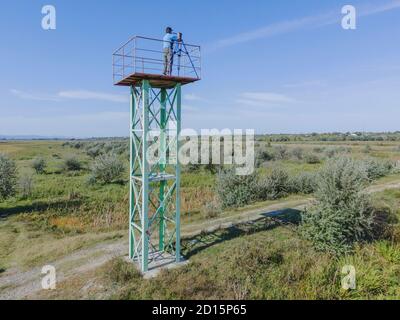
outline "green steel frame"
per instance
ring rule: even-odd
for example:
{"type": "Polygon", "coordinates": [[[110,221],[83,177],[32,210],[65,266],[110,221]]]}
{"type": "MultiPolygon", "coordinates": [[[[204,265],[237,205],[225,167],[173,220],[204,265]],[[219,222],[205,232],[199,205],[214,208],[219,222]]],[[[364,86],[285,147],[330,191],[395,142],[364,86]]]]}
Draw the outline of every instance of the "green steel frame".
{"type": "Polygon", "coordinates": [[[177,263],[181,260],[180,245],[180,176],[181,172],[178,157],[180,147],[179,138],[181,131],[181,84],[177,83],[173,89],[153,88],[147,80],[142,80],[139,87],[131,86],[130,127],[130,201],[129,258],[138,261],[143,272],[148,271],[149,263],[155,260],[166,252],[175,255],[177,263]],[[156,161],[149,161],[149,152],[155,149],[151,147],[156,147],[156,161]]]}

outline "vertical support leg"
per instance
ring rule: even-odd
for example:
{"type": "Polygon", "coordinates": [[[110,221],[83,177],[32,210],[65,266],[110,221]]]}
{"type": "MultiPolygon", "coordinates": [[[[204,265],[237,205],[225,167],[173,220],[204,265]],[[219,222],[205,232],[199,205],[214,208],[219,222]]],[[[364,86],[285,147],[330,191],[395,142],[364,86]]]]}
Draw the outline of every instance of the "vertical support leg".
{"type": "MultiPolygon", "coordinates": [[[[167,106],[167,89],[161,89],[161,95],[160,100],[161,104],[160,115],[160,173],[165,175],[166,171],[166,160],[167,143],[166,139],[167,115],[166,104],[167,106]]],[[[165,202],[164,204],[165,197],[165,193],[166,181],[164,180],[160,182],[159,197],[160,201],[159,228],[159,250],[164,252],[165,246],[165,202]]]]}
{"type": "Polygon", "coordinates": [[[134,89],[132,85],[130,88],[130,165],[129,176],[130,180],[129,207],[129,258],[132,259],[134,258],[134,247],[135,245],[134,240],[133,225],[135,200],[134,196],[133,175],[134,175],[133,171],[134,157],[135,153],[133,140],[134,138],[133,132],[134,128],[135,108],[135,98],[134,89]]]}
{"type": "Polygon", "coordinates": [[[175,219],[176,237],[176,262],[180,262],[181,258],[181,252],[180,243],[181,239],[180,232],[180,209],[181,205],[180,190],[180,179],[181,171],[179,159],[180,144],[181,126],[181,84],[176,84],[176,97],[177,111],[176,109],[177,125],[176,148],[177,152],[176,167],[176,215],[175,219]]]}
{"type": "Polygon", "coordinates": [[[148,271],[149,243],[149,221],[148,217],[149,205],[149,173],[148,150],[148,144],[149,122],[149,100],[150,86],[148,81],[144,80],[142,84],[143,121],[142,144],[143,142],[142,169],[142,177],[143,181],[142,190],[142,258],[142,271],[144,272],[148,271]]]}

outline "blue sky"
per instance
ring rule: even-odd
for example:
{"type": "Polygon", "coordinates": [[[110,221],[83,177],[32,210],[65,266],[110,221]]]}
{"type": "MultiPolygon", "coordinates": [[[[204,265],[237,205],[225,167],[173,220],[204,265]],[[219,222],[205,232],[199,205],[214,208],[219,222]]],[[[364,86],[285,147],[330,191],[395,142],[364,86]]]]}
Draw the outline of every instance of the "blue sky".
{"type": "Polygon", "coordinates": [[[184,33],[187,42],[201,45],[203,52],[203,81],[184,87],[183,127],[196,129],[207,128],[255,129],[259,133],[287,133],[339,131],[399,131],[400,107],[400,0],[365,0],[331,1],[315,0],[245,1],[223,0],[189,1],[177,0],[148,2],[128,0],[98,1],[59,0],[39,1],[8,0],[1,3],[0,18],[0,135],[30,135],[87,137],[94,136],[128,136],[128,89],[112,86],[111,53],[121,44],[134,34],[160,38],[167,24],[184,33]],[[53,4],[57,10],[57,30],[45,31],[41,28],[42,5],[53,4]],[[344,30],[341,26],[341,7],[347,4],[355,6],[358,14],[356,30],[344,30]]]}

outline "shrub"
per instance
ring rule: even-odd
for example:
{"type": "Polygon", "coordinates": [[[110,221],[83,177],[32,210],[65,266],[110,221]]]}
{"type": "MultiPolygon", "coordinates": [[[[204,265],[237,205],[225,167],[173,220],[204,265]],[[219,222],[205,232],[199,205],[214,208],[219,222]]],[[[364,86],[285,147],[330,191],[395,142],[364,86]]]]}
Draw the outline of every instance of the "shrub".
{"type": "Polygon", "coordinates": [[[318,164],[322,161],[320,159],[316,154],[312,153],[307,153],[304,157],[305,162],[309,164],[318,164]]]}
{"type": "Polygon", "coordinates": [[[281,160],[285,160],[289,158],[289,153],[287,147],[283,146],[277,146],[273,149],[275,150],[276,159],[281,160]]]}
{"type": "Polygon", "coordinates": [[[0,199],[6,199],[14,195],[15,195],[16,182],[17,170],[15,162],[6,155],[1,153],[0,154],[0,199]]]}
{"type": "Polygon", "coordinates": [[[314,192],[316,188],[316,174],[311,172],[304,172],[295,176],[290,179],[290,184],[291,190],[295,193],[310,194],[314,192]]]}
{"type": "Polygon", "coordinates": [[[363,161],[363,164],[365,168],[367,175],[370,180],[375,180],[385,176],[391,173],[394,168],[394,164],[390,161],[379,160],[372,158],[370,158],[363,161]]]}
{"type": "Polygon", "coordinates": [[[36,172],[38,174],[43,174],[45,171],[46,166],[47,166],[46,162],[43,158],[39,157],[38,157],[34,159],[32,163],[32,167],[36,172]]]}
{"type": "Polygon", "coordinates": [[[272,161],[275,159],[275,155],[273,151],[268,149],[258,149],[256,153],[256,166],[259,167],[264,163],[268,161],[272,161]]]}
{"type": "Polygon", "coordinates": [[[325,150],[325,153],[326,157],[331,158],[335,157],[339,152],[338,148],[334,147],[330,147],[325,150]]]}
{"type": "Polygon", "coordinates": [[[80,161],[74,156],[68,156],[64,161],[63,166],[64,170],[69,171],[78,171],[82,169],[82,166],[80,161]]]}
{"type": "Polygon", "coordinates": [[[101,148],[97,146],[95,146],[88,148],[88,150],[86,152],[88,156],[94,159],[94,158],[98,157],[101,153],[102,149],[101,148]]]}
{"type": "Polygon", "coordinates": [[[246,205],[252,202],[257,199],[257,193],[258,189],[257,178],[255,174],[243,176],[236,175],[235,168],[220,170],[217,176],[216,190],[221,204],[223,208],[230,207],[238,207],[246,205]]]}
{"type": "Polygon", "coordinates": [[[96,181],[99,181],[103,183],[109,183],[120,180],[122,179],[125,169],[123,162],[114,154],[112,152],[111,154],[107,154],[99,156],[95,161],[91,169],[92,171],[92,175],[96,181]]]}
{"type": "Polygon", "coordinates": [[[310,210],[306,210],[302,215],[302,224],[300,230],[305,237],[312,242],[317,250],[326,251],[336,255],[344,254],[351,251],[355,242],[366,240],[371,235],[374,218],[373,210],[370,205],[370,201],[368,195],[363,190],[367,181],[367,174],[364,167],[357,162],[349,158],[345,157],[329,161],[327,165],[322,169],[317,180],[316,203],[310,210]]]}
{"type": "Polygon", "coordinates": [[[258,193],[261,200],[272,200],[280,198],[286,196],[291,190],[288,172],[284,169],[280,167],[274,167],[269,175],[264,180],[259,183],[259,191],[258,193]]]}
{"type": "Polygon", "coordinates": [[[291,153],[294,158],[298,160],[302,160],[304,156],[304,150],[302,148],[298,147],[297,147],[293,149],[292,149],[291,153]]]}
{"type": "Polygon", "coordinates": [[[34,186],[34,180],[32,175],[30,174],[25,174],[21,176],[19,180],[19,189],[22,197],[25,198],[29,198],[32,194],[34,186]]]}
{"type": "Polygon", "coordinates": [[[313,150],[313,152],[318,153],[323,153],[325,149],[325,147],[314,147],[313,150]]]}

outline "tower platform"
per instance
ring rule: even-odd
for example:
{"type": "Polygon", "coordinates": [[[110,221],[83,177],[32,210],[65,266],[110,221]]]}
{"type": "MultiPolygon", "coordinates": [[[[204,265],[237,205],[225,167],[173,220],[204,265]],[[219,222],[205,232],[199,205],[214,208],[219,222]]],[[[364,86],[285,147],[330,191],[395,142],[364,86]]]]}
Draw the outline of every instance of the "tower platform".
{"type": "Polygon", "coordinates": [[[152,88],[163,88],[170,89],[175,87],[177,83],[184,85],[192,83],[200,80],[201,79],[190,77],[175,76],[171,76],[152,74],[138,73],[134,73],[129,75],[122,79],[117,81],[114,85],[123,86],[140,86],[143,80],[148,80],[152,88]]]}
{"type": "Polygon", "coordinates": [[[184,42],[176,42],[173,47],[174,53],[171,71],[171,75],[163,75],[165,66],[163,47],[165,45],[163,40],[156,39],[138,36],[134,36],[113,53],[113,84],[119,86],[130,86],[139,87],[143,80],[148,80],[151,88],[170,89],[174,88],[178,84],[185,85],[201,80],[201,51],[200,46],[187,44],[184,42]]]}

